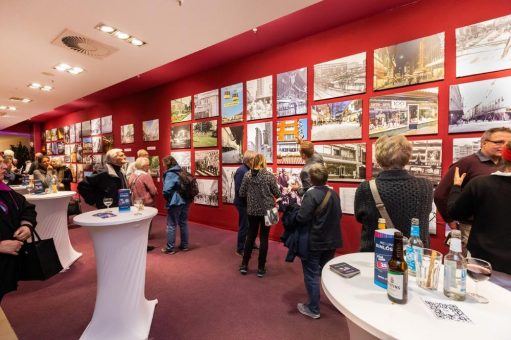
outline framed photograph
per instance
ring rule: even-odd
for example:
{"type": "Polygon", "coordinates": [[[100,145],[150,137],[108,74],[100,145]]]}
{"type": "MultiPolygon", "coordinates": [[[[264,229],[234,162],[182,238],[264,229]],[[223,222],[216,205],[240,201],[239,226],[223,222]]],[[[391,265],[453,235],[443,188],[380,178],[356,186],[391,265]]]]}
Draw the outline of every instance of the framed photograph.
{"type": "Polygon", "coordinates": [[[195,176],[218,176],[219,174],[220,163],[219,162],[219,150],[203,150],[199,151],[195,151],[195,176]]]}
{"type": "Polygon", "coordinates": [[[481,147],[481,138],[453,138],[453,144],[452,163],[456,162],[462,158],[473,154],[479,151],[481,147]]]}
{"type": "Polygon", "coordinates": [[[300,177],[300,173],[303,168],[277,168],[277,182],[281,195],[281,200],[277,202],[279,205],[279,209],[282,210],[289,205],[295,204],[301,205],[301,198],[296,191],[291,190],[291,187],[295,184],[301,186],[302,184],[300,177]]]}
{"type": "Polygon", "coordinates": [[[311,118],[312,122],[311,137],[312,141],[342,140],[353,139],[358,139],[362,137],[362,99],[315,105],[311,106],[311,118]]]}
{"type": "Polygon", "coordinates": [[[92,139],[92,152],[95,153],[102,153],[103,151],[102,136],[93,136],[92,139]]]}
{"type": "Polygon", "coordinates": [[[45,141],[47,142],[51,142],[51,130],[45,130],[45,141]]]}
{"type": "Polygon", "coordinates": [[[268,76],[252,80],[246,82],[247,104],[247,120],[254,120],[271,118],[273,113],[272,94],[273,84],[273,80],[272,76],[268,76]]]}
{"type": "Polygon", "coordinates": [[[56,141],[58,140],[57,133],[57,128],[53,128],[52,130],[51,128],[51,141],[56,141]]]}
{"type": "Polygon", "coordinates": [[[229,126],[227,127],[222,127],[222,164],[241,164],[243,157],[243,140],[244,126],[229,126]]]}
{"type": "Polygon", "coordinates": [[[98,119],[93,119],[90,121],[91,125],[91,135],[96,135],[101,134],[101,118],[96,118],[98,119]]]}
{"type": "Polygon", "coordinates": [[[277,164],[299,165],[304,164],[304,162],[299,153],[300,147],[296,140],[297,138],[301,138],[303,140],[308,140],[308,136],[307,117],[302,119],[293,119],[279,120],[276,122],[277,126],[277,164]]]}
{"type": "Polygon", "coordinates": [[[65,126],[63,127],[64,133],[64,142],[66,143],[70,143],[70,130],[69,126],[65,126]]]}
{"type": "Polygon", "coordinates": [[[81,124],[81,131],[82,131],[81,135],[82,137],[86,137],[91,136],[91,123],[88,119],[88,121],[83,121],[81,124]]]}
{"type": "Polygon", "coordinates": [[[381,90],[435,81],[444,79],[444,47],[445,35],[443,32],[437,34],[394,45],[374,50],[374,90],[381,90]]]}
{"type": "Polygon", "coordinates": [[[212,90],[194,95],[194,115],[195,119],[210,118],[219,116],[219,89],[212,90]]]}
{"type": "Polygon", "coordinates": [[[62,139],[63,141],[65,136],[64,127],[59,127],[61,128],[57,128],[57,140],[61,141],[62,139]]]}
{"type": "Polygon", "coordinates": [[[76,183],[77,181],[77,165],[75,164],[69,164],[69,166],[68,166],[71,171],[72,175],[72,182],[76,183]]]}
{"type": "Polygon", "coordinates": [[[76,181],[79,182],[81,182],[84,178],[84,169],[83,164],[77,164],[77,171],[76,175],[77,177],[76,181]]]}
{"type": "Polygon", "coordinates": [[[369,105],[369,138],[379,137],[383,135],[413,135],[436,134],[438,131],[438,88],[428,88],[419,90],[377,97],[370,98],[369,105]]]}
{"type": "Polygon", "coordinates": [[[214,206],[218,206],[218,179],[197,179],[197,182],[199,190],[199,194],[194,197],[194,203],[202,205],[214,206]]]}
{"type": "Polygon", "coordinates": [[[102,133],[111,133],[112,131],[112,115],[110,115],[101,118],[101,129],[102,133]]]}
{"type": "Polygon", "coordinates": [[[314,99],[315,101],[351,95],[362,93],[366,93],[366,52],[362,52],[357,54],[337,59],[314,65],[314,99]]]}
{"type": "Polygon", "coordinates": [[[224,203],[233,204],[235,196],[235,192],[234,175],[238,167],[224,166],[222,169],[222,202],[224,203]]]}
{"type": "Polygon", "coordinates": [[[171,151],[170,155],[175,158],[175,159],[181,168],[186,170],[187,172],[191,173],[191,152],[189,151],[171,151]]]}
{"type": "Polygon", "coordinates": [[[503,70],[511,68],[511,59],[509,50],[511,46],[510,37],[511,15],[507,15],[499,18],[493,19],[456,29],[456,77],[461,77],[471,75],[503,70]]]}
{"type": "Polygon", "coordinates": [[[64,162],[69,163],[71,162],[71,144],[65,144],[64,147],[64,162]]]}
{"type": "Polygon", "coordinates": [[[77,142],[81,142],[82,134],[82,123],[80,122],[76,123],[75,124],[75,141],[77,142]]]}
{"type": "Polygon", "coordinates": [[[84,137],[83,140],[83,153],[92,153],[93,151],[93,146],[92,137],[84,137]]]}
{"type": "Polygon", "coordinates": [[[83,148],[82,143],[77,143],[76,146],[76,162],[78,163],[82,163],[83,161],[83,148]]]}
{"type": "Polygon", "coordinates": [[[320,144],[314,146],[315,151],[322,156],[329,174],[328,181],[339,182],[363,182],[366,178],[366,143],[354,143],[352,144],[320,144]]]}
{"type": "Polygon", "coordinates": [[[114,142],[114,138],[112,133],[106,133],[108,134],[104,134],[100,137],[102,137],[102,149],[104,153],[105,153],[113,148],[114,142]]]}
{"type": "Polygon", "coordinates": [[[46,143],[46,154],[49,156],[53,155],[52,150],[52,143],[50,142],[48,143],[46,143]]]}
{"type": "Polygon", "coordinates": [[[205,121],[197,122],[193,123],[193,145],[195,148],[208,147],[214,147],[218,146],[217,133],[217,120],[209,120],[205,121]]]}
{"type": "Polygon", "coordinates": [[[307,114],[307,68],[306,67],[283,73],[277,74],[277,116],[280,117],[303,114],[307,114]]]}
{"type": "Polygon", "coordinates": [[[75,143],[76,141],[76,129],[75,124],[71,124],[69,127],[69,143],[75,143]]]}
{"type": "Polygon", "coordinates": [[[176,149],[187,148],[191,148],[191,139],[190,132],[191,124],[183,124],[185,125],[171,126],[171,148],[176,149]]]}
{"type": "Polygon", "coordinates": [[[142,125],[143,129],[143,141],[158,141],[159,139],[159,119],[155,119],[153,120],[145,121],[144,120],[142,125]]]}
{"type": "Polygon", "coordinates": [[[171,100],[171,122],[174,123],[186,121],[191,121],[191,96],[187,96],[182,98],[171,100]]]}
{"type": "Polygon", "coordinates": [[[500,78],[473,82],[450,86],[449,99],[449,133],[458,133],[482,131],[496,127],[511,127],[511,93],[509,89],[511,88],[511,77],[500,78]]]}
{"type": "Polygon", "coordinates": [[[243,83],[239,83],[232,85],[228,86],[221,89],[221,108],[222,124],[225,124],[243,121],[243,83]]]}
{"type": "Polygon", "coordinates": [[[70,152],[71,150],[70,158],[70,162],[72,163],[76,163],[77,161],[77,152],[78,148],[77,144],[71,144],[71,147],[70,152]]]}
{"type": "Polygon", "coordinates": [[[268,164],[273,163],[273,126],[272,122],[264,122],[258,123],[247,124],[247,150],[251,150],[264,155],[268,164]]]}
{"type": "Polygon", "coordinates": [[[53,152],[54,154],[59,155],[64,155],[65,153],[65,146],[64,142],[57,142],[53,144],[56,146],[56,150],[54,149],[52,150],[57,152],[53,152]]]}
{"type": "Polygon", "coordinates": [[[125,124],[127,125],[123,125],[120,127],[121,131],[121,144],[129,144],[134,143],[134,124],[125,124]]]}
{"type": "Polygon", "coordinates": [[[159,178],[160,176],[160,160],[159,156],[149,156],[149,166],[150,166],[149,170],[149,174],[154,178],[159,178]]]}

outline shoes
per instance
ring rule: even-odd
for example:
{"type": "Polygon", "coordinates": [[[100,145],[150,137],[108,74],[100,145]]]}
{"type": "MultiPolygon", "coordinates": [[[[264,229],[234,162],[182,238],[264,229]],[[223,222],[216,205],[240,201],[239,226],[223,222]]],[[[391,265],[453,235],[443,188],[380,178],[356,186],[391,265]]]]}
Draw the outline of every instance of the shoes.
{"type": "Polygon", "coordinates": [[[148,244],[147,249],[148,252],[154,250],[155,248],[155,246],[149,245],[148,244]]]}
{"type": "Polygon", "coordinates": [[[237,249],[235,253],[239,256],[243,257],[243,251],[238,250],[237,249]]]}
{"type": "Polygon", "coordinates": [[[162,248],[161,251],[162,253],[170,255],[174,255],[176,253],[175,250],[173,250],[166,248],[162,248]]]}
{"type": "Polygon", "coordinates": [[[258,269],[257,276],[257,277],[262,278],[263,278],[266,273],[266,269],[263,268],[261,269],[262,268],[258,269]]]}
{"type": "Polygon", "coordinates": [[[180,251],[185,252],[189,251],[189,248],[188,247],[186,248],[179,247],[180,251]]]}
{"type": "Polygon", "coordinates": [[[320,314],[318,312],[317,314],[312,312],[307,305],[306,305],[302,303],[298,303],[297,306],[298,311],[302,314],[307,316],[313,319],[318,319],[320,318],[320,314]]]}
{"type": "Polygon", "coordinates": [[[248,266],[246,265],[241,265],[239,269],[239,270],[242,275],[246,275],[248,272],[248,266]]]}

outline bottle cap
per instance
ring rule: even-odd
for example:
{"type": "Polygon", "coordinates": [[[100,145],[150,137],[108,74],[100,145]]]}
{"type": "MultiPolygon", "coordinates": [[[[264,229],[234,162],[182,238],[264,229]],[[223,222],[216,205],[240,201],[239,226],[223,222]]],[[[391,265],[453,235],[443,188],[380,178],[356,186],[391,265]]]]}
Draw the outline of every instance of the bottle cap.
{"type": "Polygon", "coordinates": [[[412,218],[411,221],[411,225],[414,226],[414,225],[417,226],[419,225],[419,219],[417,218],[412,218]]]}
{"type": "Polygon", "coordinates": [[[378,229],[385,229],[386,221],[384,218],[379,218],[378,221],[378,229]]]}

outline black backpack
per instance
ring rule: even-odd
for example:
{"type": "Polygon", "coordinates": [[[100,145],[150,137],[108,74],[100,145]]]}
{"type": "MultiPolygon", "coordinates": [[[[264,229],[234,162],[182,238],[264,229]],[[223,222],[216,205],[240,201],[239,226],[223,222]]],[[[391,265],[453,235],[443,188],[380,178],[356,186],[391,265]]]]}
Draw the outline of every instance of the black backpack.
{"type": "Polygon", "coordinates": [[[188,200],[193,200],[194,198],[199,192],[197,181],[190,173],[183,169],[176,173],[179,177],[179,182],[180,184],[177,191],[183,199],[188,200]]]}

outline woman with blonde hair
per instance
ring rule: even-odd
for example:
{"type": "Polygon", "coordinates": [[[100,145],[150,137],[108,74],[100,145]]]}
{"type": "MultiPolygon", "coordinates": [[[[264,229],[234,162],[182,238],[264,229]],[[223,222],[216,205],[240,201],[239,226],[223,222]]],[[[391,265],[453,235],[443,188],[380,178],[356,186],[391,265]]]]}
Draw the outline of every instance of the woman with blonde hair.
{"type": "Polygon", "coordinates": [[[248,266],[257,234],[259,233],[260,244],[257,276],[261,278],[266,274],[266,267],[265,267],[268,248],[268,241],[270,226],[265,225],[264,217],[267,210],[275,207],[275,198],[279,198],[280,194],[275,177],[271,172],[266,169],[266,163],[265,156],[261,154],[256,154],[252,162],[252,169],[245,174],[239,192],[239,197],[247,197],[247,210],[249,225],[248,235],[245,244],[242,263],[239,269],[242,275],[246,275],[248,271],[248,266]]]}

